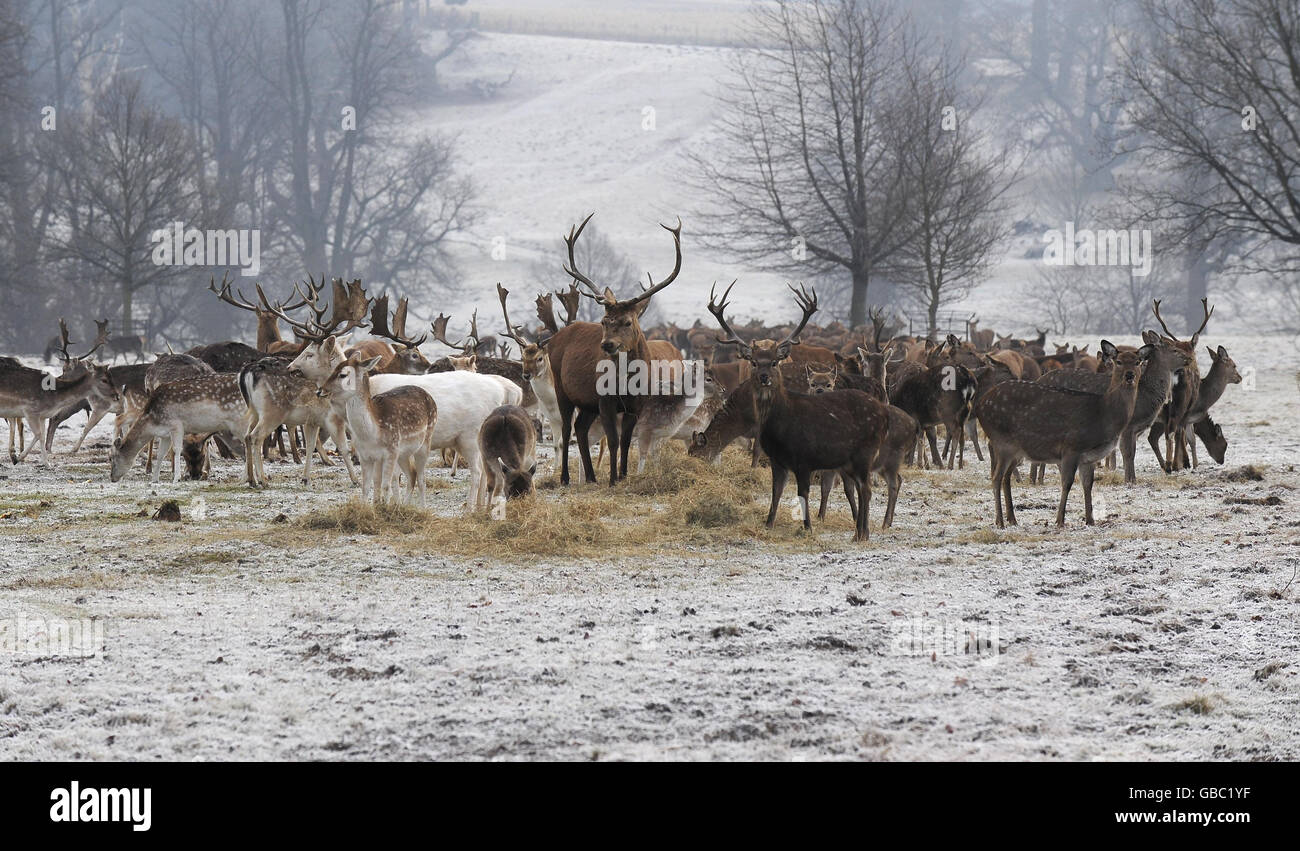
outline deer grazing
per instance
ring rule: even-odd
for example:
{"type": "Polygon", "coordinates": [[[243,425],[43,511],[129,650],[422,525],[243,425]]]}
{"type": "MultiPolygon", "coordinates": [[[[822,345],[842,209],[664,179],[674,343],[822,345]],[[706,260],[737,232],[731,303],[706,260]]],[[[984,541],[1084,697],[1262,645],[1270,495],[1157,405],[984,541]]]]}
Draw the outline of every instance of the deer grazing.
{"type": "Polygon", "coordinates": [[[362,501],[366,500],[372,490],[375,505],[393,497],[394,483],[399,472],[407,478],[406,503],[412,503],[417,489],[421,508],[426,504],[425,471],[438,417],[438,408],[432,396],[422,388],[407,384],[374,394],[370,374],[379,364],[379,357],[363,361],[354,356],[339,365],[317,392],[321,398],[332,397],[344,408],[362,470],[362,501]]]}
{"type": "Polygon", "coordinates": [[[586,288],[582,295],[591,298],[605,309],[601,323],[575,322],[554,333],[548,345],[554,380],[561,430],[559,450],[561,461],[561,484],[569,485],[568,447],[575,411],[579,452],[587,481],[595,481],[588,436],[591,425],[599,415],[609,442],[611,459],[610,486],[627,474],[628,455],[637,417],[647,397],[643,394],[601,393],[598,388],[598,375],[602,362],[611,363],[622,357],[629,364],[649,364],[654,357],[638,320],[654,295],[672,283],[680,273],[682,258],[679,220],[676,228],[660,225],[674,237],[675,259],[673,270],[663,280],[648,287],[630,299],[619,300],[610,287],[601,289],[576,267],[575,246],[590,218],[590,214],[580,225],[573,227],[565,238],[569,259],[563,270],[577,283],[586,288]]]}
{"type": "Polygon", "coordinates": [[[481,503],[477,507],[490,506],[492,519],[505,520],[506,499],[525,496],[534,492],[534,476],[536,472],[536,429],[533,420],[522,407],[508,405],[496,408],[484,419],[478,434],[479,461],[484,484],[481,503]]]}
{"type": "MultiPolygon", "coordinates": [[[[238,376],[227,372],[210,375],[162,384],[151,393],[145,406],[123,437],[115,439],[111,462],[111,481],[116,482],[122,479],[129,471],[141,449],[156,439],[161,439],[160,457],[165,457],[170,449],[180,455],[187,434],[207,435],[214,433],[245,434],[248,410],[240,390],[238,376]]],[[[173,483],[181,480],[181,463],[176,463],[173,469],[173,483]]],[[[153,468],[151,481],[159,481],[161,464],[153,468]]]]}
{"type": "Polygon", "coordinates": [[[69,353],[68,348],[71,344],[66,323],[60,318],[60,342],[57,354],[65,363],[64,375],[56,378],[42,371],[29,368],[11,360],[0,366],[0,417],[10,421],[12,442],[14,420],[25,420],[34,437],[21,455],[14,459],[11,444],[11,460],[15,463],[22,460],[35,447],[39,447],[42,463],[49,466],[51,457],[44,438],[48,419],[66,409],[89,399],[93,406],[112,408],[120,406],[122,398],[113,384],[107,367],[94,363],[91,359],[107,338],[107,321],[99,322],[99,334],[89,350],[78,357],[69,353]]]}
{"type": "Polygon", "coordinates": [[[779,365],[788,358],[795,340],[817,309],[816,293],[790,287],[803,314],[797,326],[780,341],[764,340],[745,342],[734,332],[724,317],[732,282],[718,302],[711,290],[708,308],[727,337],[718,337],[720,343],[736,346],[738,354],[752,365],[754,386],[753,398],[760,445],[771,461],[772,495],[766,526],[772,528],[789,472],[794,471],[805,531],[812,529],[808,501],[812,474],[817,471],[837,471],[844,482],[846,493],[855,492],[855,542],[869,539],[870,473],[888,429],[888,416],[883,405],[863,392],[851,389],[817,395],[787,392],[779,365]]]}
{"type": "Polygon", "coordinates": [[[989,440],[996,525],[1004,529],[1003,499],[1006,507],[1005,523],[1017,525],[1011,493],[1011,476],[1020,460],[1058,464],[1061,477],[1061,493],[1056,516],[1056,526],[1063,527],[1069,491],[1078,472],[1084,491],[1086,524],[1093,525],[1092,488],[1096,463],[1110,453],[1132,418],[1144,367],[1155,350],[1150,344],[1135,352],[1117,352],[1111,342],[1102,340],[1102,350],[1116,362],[1104,394],[1066,390],[1037,382],[1007,381],[992,387],[980,400],[976,415],[989,440]]]}
{"type": "MultiPolygon", "coordinates": [[[[1209,410],[1221,397],[1228,384],[1241,383],[1243,379],[1235,363],[1222,345],[1216,349],[1207,347],[1212,363],[1210,370],[1200,381],[1196,397],[1184,414],[1185,429],[1199,435],[1214,456],[1214,449],[1222,444],[1215,459],[1221,464],[1226,446],[1220,427],[1213,425],[1201,432],[1196,429],[1197,425],[1208,420],[1209,410]]],[[[1169,422],[1169,414],[1174,405],[1171,401],[1154,421],[1147,437],[1160,465],[1168,471],[1173,467],[1161,454],[1159,444],[1161,436],[1167,438],[1174,425],[1169,422]]],[[[1185,447],[1190,454],[1192,468],[1196,467],[1198,463],[1195,441],[1192,434],[1184,434],[1185,447]]],[[[1181,467],[1185,468],[1187,464],[1184,457],[1181,467]]]]}

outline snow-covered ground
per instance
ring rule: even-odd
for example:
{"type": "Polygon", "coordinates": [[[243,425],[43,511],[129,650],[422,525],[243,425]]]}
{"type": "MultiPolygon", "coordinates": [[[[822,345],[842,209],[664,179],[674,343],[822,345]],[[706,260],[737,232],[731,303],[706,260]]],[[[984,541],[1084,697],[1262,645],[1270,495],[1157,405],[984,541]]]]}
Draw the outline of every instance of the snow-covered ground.
{"type": "MultiPolygon", "coordinates": [[[[879,497],[869,544],[852,545],[844,530],[842,499],[837,529],[816,531],[818,552],[791,551],[759,537],[700,549],[667,538],[647,556],[619,559],[452,557],[358,535],[277,545],[267,531],[351,494],[341,468],[325,469],[309,491],[279,464],[273,489],[255,494],[241,487],[241,465],[219,461],[210,482],[150,485],[139,468],[118,485],[107,481],[108,429],[100,427],[80,457],[60,456],[54,468],[0,466],[0,626],[101,618],[105,650],[88,660],[33,651],[0,652],[0,759],[529,758],[588,759],[1300,759],[1300,566],[1298,354],[1285,338],[1206,336],[1204,343],[1227,346],[1249,381],[1229,389],[1213,413],[1230,441],[1226,464],[1165,477],[1143,445],[1136,488],[1107,479],[1097,486],[1099,525],[1085,527],[1077,488],[1063,532],[1050,527],[1058,486],[1018,484],[1021,528],[994,531],[986,462],[956,472],[907,470],[894,530],[879,533],[879,497]],[[173,496],[185,517],[178,525],[137,517],[173,496]],[[1263,479],[1235,475],[1250,464],[1263,479]]],[[[463,472],[455,488],[434,491],[434,510],[449,516],[462,496],[463,472]]],[[[65,453],[81,427],[79,416],[58,434],[58,449],[65,453]]],[[[765,494],[755,490],[754,516],[765,511],[765,494]]],[[[543,499],[572,499],[553,489],[543,499]]]]}

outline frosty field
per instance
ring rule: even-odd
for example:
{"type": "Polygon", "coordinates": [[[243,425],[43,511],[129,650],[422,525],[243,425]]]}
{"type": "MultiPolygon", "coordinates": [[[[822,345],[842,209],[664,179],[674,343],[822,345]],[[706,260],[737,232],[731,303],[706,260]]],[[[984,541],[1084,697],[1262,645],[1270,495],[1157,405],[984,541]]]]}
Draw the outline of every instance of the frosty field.
{"type": "MultiPolygon", "coordinates": [[[[1112,474],[1099,480],[1099,525],[1086,528],[1077,487],[1063,532],[1050,526],[1058,491],[1054,470],[1043,486],[1015,485],[1022,526],[1004,532],[993,529],[987,467],[968,450],[965,471],[906,471],[894,529],[880,532],[884,488],[876,488],[870,543],[852,545],[843,495],[832,498],[832,516],[806,540],[783,509],[775,532],[753,532],[766,509],[765,473],[735,528],[682,534],[674,524],[630,526],[635,515],[665,509],[658,500],[587,485],[571,496],[549,487],[537,497],[554,516],[579,503],[582,517],[548,529],[544,556],[521,555],[515,545],[458,556],[426,547],[427,535],[312,530],[301,519],[352,496],[341,467],[325,468],[308,490],[286,464],[269,464],[273,488],[251,493],[242,484],[242,463],[217,462],[210,482],[151,485],[139,467],[121,484],[108,483],[108,429],[98,429],[81,455],[0,470],[0,625],[101,618],[105,648],[89,659],[5,645],[0,657],[0,759],[867,759],[1268,760],[1300,758],[1299,515],[1296,511],[1300,408],[1295,351],[1288,339],[1208,336],[1204,342],[1225,345],[1252,378],[1228,391],[1213,412],[1230,441],[1226,463],[1166,477],[1140,443],[1138,486],[1128,489],[1112,474]],[[181,503],[179,524],[148,518],[167,497],[181,503]],[[592,530],[608,537],[609,556],[592,555],[592,530]]],[[[454,523],[466,480],[463,470],[452,484],[432,491],[433,527],[454,523]]],[[[69,450],[82,422],[77,416],[59,432],[56,450],[69,450]]]]}

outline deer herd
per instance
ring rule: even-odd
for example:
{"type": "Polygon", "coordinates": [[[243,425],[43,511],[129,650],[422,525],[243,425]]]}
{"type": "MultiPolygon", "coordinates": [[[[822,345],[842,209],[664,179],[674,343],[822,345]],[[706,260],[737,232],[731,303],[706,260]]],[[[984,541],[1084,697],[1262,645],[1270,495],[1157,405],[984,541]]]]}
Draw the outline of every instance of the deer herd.
{"type": "Polygon", "coordinates": [[[302,465],[302,481],[310,484],[314,460],[333,466],[326,439],[364,500],[425,502],[426,465],[435,449],[470,469],[465,510],[504,518],[507,500],[534,492],[539,440],[550,430],[561,486],[571,484],[569,441],[575,439],[583,479],[591,484],[606,453],[611,487],[626,477],[634,440],[641,471],[666,440],[685,440],[690,455],[716,462],[731,443],[748,440],[751,464],[766,458],[772,475],[767,527],[774,525],[788,476],[794,474],[803,528],[811,529],[810,491],[815,473],[820,475],[819,520],[837,483],[841,483],[855,524],[854,540],[868,539],[872,475],[880,475],[889,493],[881,527],[892,526],[905,464],[963,467],[968,438],[981,461],[980,430],[987,440],[996,526],[1017,523],[1011,485],[1023,460],[1036,483],[1049,462],[1061,470],[1056,526],[1062,526],[1076,475],[1083,488],[1085,522],[1093,525],[1093,484],[1097,465],[1122,461],[1125,482],[1135,483],[1137,438],[1144,430],[1160,467],[1168,473],[1197,465],[1196,438],[1222,464],[1227,443],[1209,410],[1241,373],[1223,346],[1208,348],[1212,366],[1201,376],[1195,350],[1213,311],[1203,299],[1204,319],[1188,340],[1177,338],[1152,306],[1163,333],[1144,331],[1140,348],[1100,341],[1099,349],[1058,346],[1048,355],[1045,331],[1030,341],[998,336],[969,322],[965,341],[950,333],[942,342],[906,335],[873,309],[870,328],[809,324],[818,309],[817,291],[791,287],[800,316],[791,326],[739,325],[727,315],[733,284],[708,300],[711,325],[641,327],[650,299],[677,280],[682,266],[681,223],[669,228],[675,256],[671,272],[623,298],[579,269],[575,249],[590,216],[565,236],[570,288],[536,297],[537,326],[531,330],[510,321],[509,291],[497,283],[505,339],[480,338],[476,314],[463,340],[447,338],[450,317],[440,314],[429,326],[434,340],[456,353],[430,361],[421,350],[431,335],[407,335],[408,301],[369,296],[360,281],[308,281],[293,286],[291,299],[272,300],[259,283],[251,301],[224,279],[209,286],[221,302],[256,315],[256,347],[228,340],[117,367],[95,362],[97,352],[135,349],[109,336],[103,321],[89,350],[74,355],[66,323],[46,351],[64,364],[58,376],[0,357],[0,415],[9,422],[11,463],[17,464],[35,448],[48,466],[56,427],[80,410],[89,417],[73,452],[108,412],[117,415],[109,476],[116,483],[129,473],[143,450],[153,482],[170,455],[173,481],[205,476],[210,448],[227,458],[242,458],[249,487],[270,485],[262,460],[272,450],[302,465]],[[649,392],[603,392],[597,376],[614,361],[667,364],[676,381],[649,392]],[[584,296],[602,312],[599,323],[577,320],[584,296]]]}

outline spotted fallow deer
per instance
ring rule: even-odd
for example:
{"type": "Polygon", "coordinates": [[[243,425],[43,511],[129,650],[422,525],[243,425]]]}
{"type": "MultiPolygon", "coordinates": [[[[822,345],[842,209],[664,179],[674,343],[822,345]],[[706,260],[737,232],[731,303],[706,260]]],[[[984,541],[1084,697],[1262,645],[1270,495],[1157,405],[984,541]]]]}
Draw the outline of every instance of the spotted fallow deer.
{"type": "MultiPolygon", "coordinates": [[[[165,457],[170,448],[180,453],[186,434],[228,433],[242,436],[246,430],[248,410],[239,387],[238,375],[226,373],[212,375],[170,382],[156,388],[124,437],[115,439],[111,462],[111,481],[118,482],[126,475],[142,448],[155,439],[161,439],[160,457],[165,457]]],[[[173,470],[173,482],[180,482],[182,464],[176,463],[173,470]]],[[[161,468],[161,463],[153,468],[151,481],[158,482],[161,468]]]]}
{"type": "Polygon", "coordinates": [[[374,394],[369,373],[379,364],[379,358],[362,361],[354,356],[341,364],[317,392],[323,397],[333,396],[343,404],[362,470],[362,500],[366,500],[372,489],[376,505],[393,497],[395,481],[399,472],[407,479],[406,503],[412,503],[417,489],[421,508],[426,504],[425,470],[438,418],[438,408],[432,396],[423,388],[407,384],[374,394]]]}

